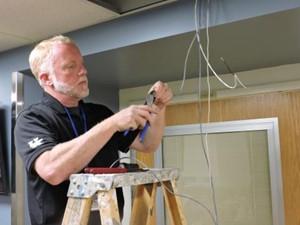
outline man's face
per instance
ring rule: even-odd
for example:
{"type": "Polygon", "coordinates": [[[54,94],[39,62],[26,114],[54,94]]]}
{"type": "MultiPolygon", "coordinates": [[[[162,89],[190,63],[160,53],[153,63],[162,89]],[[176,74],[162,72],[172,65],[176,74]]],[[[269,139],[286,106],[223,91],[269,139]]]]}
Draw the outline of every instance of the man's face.
{"type": "Polygon", "coordinates": [[[55,91],[65,94],[65,95],[79,99],[81,99],[88,96],[89,92],[87,76],[87,71],[84,65],[83,59],[78,48],[71,44],[56,44],[53,49],[52,56],[52,70],[50,74],[53,84],[55,91]]]}

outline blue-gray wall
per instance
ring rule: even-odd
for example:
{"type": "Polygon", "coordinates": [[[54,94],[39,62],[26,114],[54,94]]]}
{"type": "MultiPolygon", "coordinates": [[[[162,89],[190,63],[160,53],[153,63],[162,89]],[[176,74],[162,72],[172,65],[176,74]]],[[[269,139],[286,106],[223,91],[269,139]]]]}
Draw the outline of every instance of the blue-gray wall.
{"type": "MultiPolygon", "coordinates": [[[[193,1],[189,0],[183,0],[176,3],[124,17],[77,31],[69,34],[79,45],[82,52],[85,55],[101,52],[165,37],[180,34],[194,30],[193,11],[193,1]]],[[[283,0],[238,0],[229,0],[225,1],[217,0],[211,0],[211,25],[216,25],[253,17],[279,11],[300,7],[300,0],[291,0],[287,1],[283,0]]],[[[11,121],[10,112],[11,74],[15,71],[28,70],[27,58],[32,46],[28,46],[8,51],[0,54],[0,107],[5,110],[5,149],[9,169],[11,165],[9,156],[11,151],[10,144],[11,121]]],[[[118,104],[118,90],[113,87],[104,87],[91,85],[91,99],[110,105],[116,111],[118,104]]],[[[1,225],[11,225],[10,215],[11,211],[10,196],[0,196],[0,211],[1,225]]]]}
{"type": "MultiPolygon", "coordinates": [[[[1,85],[0,92],[0,107],[4,109],[6,123],[5,124],[5,130],[3,131],[5,140],[5,144],[4,149],[6,152],[6,157],[7,167],[11,169],[10,154],[11,150],[10,146],[11,140],[10,141],[11,135],[11,124],[10,109],[11,105],[10,104],[11,82],[11,76],[12,72],[18,70],[18,68],[24,68],[26,64],[25,54],[20,51],[14,50],[15,51],[6,52],[0,55],[0,81],[1,85]]],[[[6,225],[11,225],[11,217],[10,196],[0,196],[0,212],[1,224],[6,225]]],[[[11,170],[8,170],[8,174],[10,174],[11,170]]]]}

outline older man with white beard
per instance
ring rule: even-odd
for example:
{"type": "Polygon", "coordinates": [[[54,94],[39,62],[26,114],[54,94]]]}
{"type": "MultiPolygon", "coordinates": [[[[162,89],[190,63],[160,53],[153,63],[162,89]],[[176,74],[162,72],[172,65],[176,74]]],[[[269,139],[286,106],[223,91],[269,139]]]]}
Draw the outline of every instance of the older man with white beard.
{"type": "MultiPolygon", "coordinates": [[[[126,152],[131,148],[138,151],[151,152],[156,150],[161,140],[165,123],[165,109],[172,97],[172,92],[165,83],[157,82],[151,87],[150,91],[155,91],[156,97],[153,106],[141,105],[133,105],[114,114],[110,109],[103,105],[89,103],[85,103],[82,99],[88,96],[89,92],[87,74],[83,59],[79,49],[70,38],[59,35],[37,44],[30,54],[29,61],[32,72],[44,91],[43,99],[38,103],[31,106],[19,114],[15,129],[15,139],[16,147],[24,162],[28,180],[28,195],[30,216],[32,225],[48,225],[61,224],[62,219],[67,200],[67,192],[69,184],[68,178],[71,174],[80,172],[86,167],[108,167],[119,157],[118,151],[126,152]],[[140,131],[148,121],[150,125],[143,142],[140,142],[137,136],[140,131]]],[[[122,191],[117,189],[118,202],[121,216],[124,203],[122,191]]]]}

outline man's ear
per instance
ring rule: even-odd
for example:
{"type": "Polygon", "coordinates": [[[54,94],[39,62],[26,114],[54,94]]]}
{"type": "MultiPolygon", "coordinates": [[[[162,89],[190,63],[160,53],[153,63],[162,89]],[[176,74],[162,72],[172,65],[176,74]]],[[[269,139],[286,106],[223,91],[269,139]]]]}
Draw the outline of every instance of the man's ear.
{"type": "Polygon", "coordinates": [[[47,73],[44,72],[40,74],[39,75],[40,84],[43,86],[52,86],[53,84],[51,76],[47,73]]]}

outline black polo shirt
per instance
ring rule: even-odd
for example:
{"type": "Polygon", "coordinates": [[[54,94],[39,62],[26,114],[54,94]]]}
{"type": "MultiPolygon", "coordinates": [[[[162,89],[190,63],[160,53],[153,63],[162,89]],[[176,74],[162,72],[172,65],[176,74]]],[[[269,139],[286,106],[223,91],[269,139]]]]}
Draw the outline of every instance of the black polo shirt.
{"type": "MultiPolygon", "coordinates": [[[[67,200],[67,192],[69,184],[68,180],[56,186],[51,185],[38,176],[34,169],[34,163],[37,157],[42,153],[53,148],[56,145],[70,140],[75,137],[71,122],[62,104],[54,98],[45,92],[41,103],[34,104],[20,113],[17,119],[14,132],[16,149],[22,157],[28,178],[27,184],[28,188],[29,209],[32,225],[55,225],[61,223],[67,200]]],[[[118,151],[127,152],[130,145],[136,137],[138,131],[134,131],[125,136],[120,132],[115,133],[112,137],[87,166],[92,167],[109,167],[113,162],[119,158],[118,151]]],[[[111,116],[113,112],[105,106],[81,101],[79,106],[85,111],[87,128],[89,129],[98,123],[111,116]]],[[[84,132],[83,119],[78,107],[74,108],[68,108],[79,135],[84,132]]],[[[119,209],[123,209],[124,201],[121,190],[118,190],[119,209]]]]}

